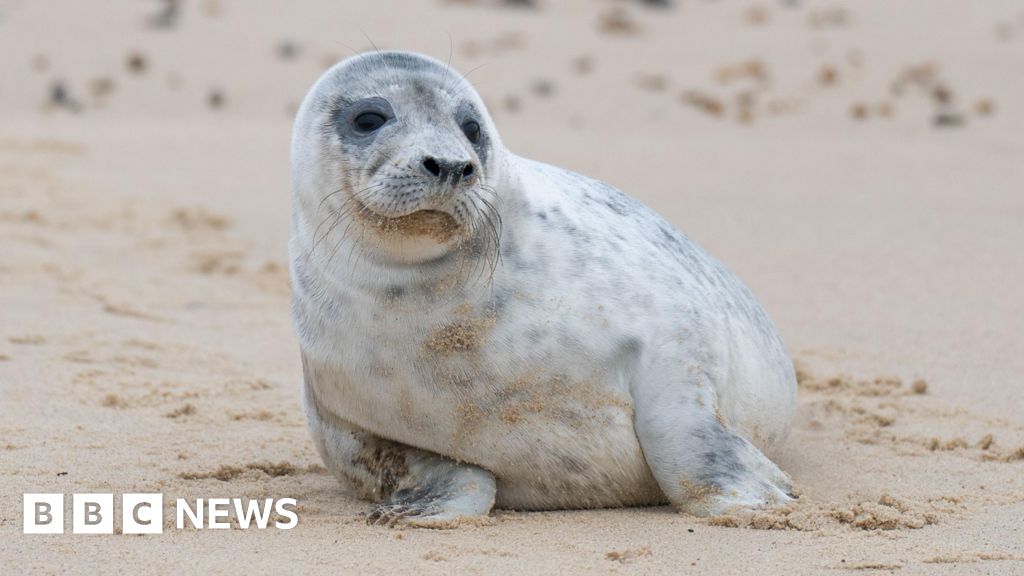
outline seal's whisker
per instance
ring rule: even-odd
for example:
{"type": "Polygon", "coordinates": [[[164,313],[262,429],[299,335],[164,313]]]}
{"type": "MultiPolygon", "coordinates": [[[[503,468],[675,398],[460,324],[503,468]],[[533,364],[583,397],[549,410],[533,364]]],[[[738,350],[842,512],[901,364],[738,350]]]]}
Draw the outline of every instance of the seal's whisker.
{"type": "Polygon", "coordinates": [[[454,49],[454,43],[453,38],[449,30],[445,30],[449,40],[449,53],[441,83],[444,88],[443,89],[447,92],[447,79],[452,69],[451,66],[454,49]]]}
{"type": "MultiPolygon", "coordinates": [[[[324,242],[341,222],[351,215],[353,207],[358,207],[353,200],[354,196],[346,199],[341,206],[331,211],[328,215],[317,227],[313,236],[313,244],[306,259],[310,258],[319,244],[324,242]],[[332,223],[324,234],[317,240],[316,235],[322,227],[328,221],[332,221],[332,223]]],[[[368,190],[379,185],[372,185],[359,191],[357,194],[364,193],[368,190]]],[[[365,209],[363,206],[358,208],[365,209]]]]}

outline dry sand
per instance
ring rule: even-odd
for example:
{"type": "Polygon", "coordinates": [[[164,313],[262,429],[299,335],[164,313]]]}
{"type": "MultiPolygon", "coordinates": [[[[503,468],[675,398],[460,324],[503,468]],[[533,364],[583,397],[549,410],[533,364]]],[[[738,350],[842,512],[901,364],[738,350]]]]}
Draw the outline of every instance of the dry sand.
{"type": "Polygon", "coordinates": [[[538,1],[538,9],[497,7],[498,2],[317,2],[186,0],[176,16],[156,2],[0,0],[0,522],[0,573],[185,572],[352,573],[754,573],[1021,574],[1024,568],[1024,109],[1024,8],[1016,0],[937,0],[797,2],[679,2],[669,11],[622,0],[538,1]],[[288,220],[287,154],[291,115],[308,87],[329,62],[370,46],[362,30],[380,47],[413,49],[448,58],[478,84],[511,150],[608,180],[659,210],[743,277],[773,316],[803,371],[796,427],[778,459],[803,495],[789,510],[704,521],[665,508],[547,513],[496,512],[493,524],[439,532],[365,527],[366,504],[345,496],[313,452],[298,403],[300,367],[289,319],[285,248],[288,220]],[[21,535],[22,492],[163,492],[167,497],[290,496],[299,499],[300,525],[295,530],[166,531],[162,536],[21,535]]]}

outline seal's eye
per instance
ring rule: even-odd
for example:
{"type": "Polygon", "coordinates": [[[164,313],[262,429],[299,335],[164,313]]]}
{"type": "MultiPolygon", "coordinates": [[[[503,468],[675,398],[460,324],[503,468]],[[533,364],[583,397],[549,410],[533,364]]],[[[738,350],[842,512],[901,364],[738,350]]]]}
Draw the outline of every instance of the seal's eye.
{"type": "Polygon", "coordinates": [[[353,124],[358,131],[365,133],[369,133],[377,130],[387,122],[387,118],[381,114],[376,112],[364,112],[355,117],[353,124]]]}
{"type": "Polygon", "coordinates": [[[462,130],[469,141],[474,144],[479,143],[481,132],[479,123],[470,119],[462,125],[462,130]]]}

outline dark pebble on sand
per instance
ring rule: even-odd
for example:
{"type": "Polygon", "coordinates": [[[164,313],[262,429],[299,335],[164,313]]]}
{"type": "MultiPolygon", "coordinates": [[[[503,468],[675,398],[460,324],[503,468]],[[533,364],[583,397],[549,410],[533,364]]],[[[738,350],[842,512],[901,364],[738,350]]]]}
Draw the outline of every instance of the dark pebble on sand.
{"type": "Polygon", "coordinates": [[[545,98],[551,96],[554,92],[554,86],[549,80],[543,79],[538,79],[533,82],[531,86],[532,92],[539,97],[545,98]]]}
{"type": "Polygon", "coordinates": [[[145,72],[148,66],[145,56],[138,52],[134,52],[129,54],[126,60],[126,66],[129,72],[135,74],[141,74],[145,72]]]}
{"type": "Polygon", "coordinates": [[[639,31],[639,27],[626,10],[620,7],[616,7],[604,13],[600,17],[600,30],[605,33],[626,35],[635,34],[639,31]]]}
{"type": "Polygon", "coordinates": [[[573,60],[573,68],[577,74],[584,75],[591,73],[594,67],[594,61],[592,57],[584,55],[585,56],[580,56],[573,60]]]}
{"type": "Polygon", "coordinates": [[[946,104],[951,102],[953,98],[952,92],[944,85],[938,84],[932,90],[932,97],[938,104],[946,104]]]}
{"type": "Polygon", "coordinates": [[[934,126],[941,128],[959,127],[965,124],[965,119],[963,115],[957,112],[947,111],[936,113],[933,119],[934,126]]]}
{"type": "Polygon", "coordinates": [[[509,96],[505,97],[503,101],[504,109],[509,112],[512,113],[518,112],[522,108],[521,100],[516,96],[509,96]]]}
{"type": "Polygon", "coordinates": [[[215,89],[210,91],[207,98],[207,103],[210,108],[215,110],[223,108],[226,104],[226,99],[222,91],[215,89]]]}
{"type": "Polygon", "coordinates": [[[49,95],[49,100],[52,105],[70,110],[76,113],[80,108],[79,103],[71,96],[70,92],[64,83],[58,80],[51,85],[49,95]]]}
{"type": "Polygon", "coordinates": [[[180,12],[180,0],[162,0],[162,8],[158,13],[150,17],[148,22],[151,27],[161,29],[166,29],[174,27],[177,23],[180,12]]]}
{"type": "Polygon", "coordinates": [[[537,0],[503,0],[502,3],[505,6],[515,7],[522,8],[528,8],[533,9],[538,7],[537,0]]]}
{"type": "Polygon", "coordinates": [[[286,40],[279,43],[276,49],[277,56],[284,60],[293,60],[300,54],[300,48],[296,43],[288,40],[286,40]]]}

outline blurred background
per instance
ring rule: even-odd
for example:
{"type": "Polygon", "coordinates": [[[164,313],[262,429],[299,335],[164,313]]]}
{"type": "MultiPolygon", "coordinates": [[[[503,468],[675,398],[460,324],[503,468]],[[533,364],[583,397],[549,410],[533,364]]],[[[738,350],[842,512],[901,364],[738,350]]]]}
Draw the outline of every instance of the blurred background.
{"type": "MultiPolygon", "coordinates": [[[[356,518],[363,504],[340,497],[309,445],[296,395],[300,369],[288,314],[289,137],[293,115],[314,79],[339,60],[373,48],[419,51],[449,62],[478,88],[511,151],[605,180],[653,207],[734,270],[765,305],[803,371],[816,377],[803,382],[795,432],[778,460],[806,495],[808,517],[841,525],[836,539],[731,538],[729,551],[692,534],[693,521],[626,513],[512,516],[497,527],[510,555],[481,559],[444,551],[470,569],[505,561],[604,569],[619,532],[600,532],[608,524],[654,551],[652,564],[687,565],[697,557],[726,574],[737,556],[756,554],[768,572],[792,573],[793,557],[782,544],[799,542],[804,567],[838,567],[840,556],[928,574],[939,543],[1020,555],[1019,519],[1024,512],[1023,425],[1024,323],[1024,7],[1019,0],[266,0],[0,0],[0,398],[2,501],[13,508],[24,491],[162,491],[205,496],[226,476],[235,495],[271,489],[301,497],[306,534],[359,542],[360,565],[386,571],[409,553],[416,562],[444,537],[421,534],[387,555],[356,518]],[[943,518],[939,526],[897,539],[861,538],[856,518],[890,518],[886,530],[930,526],[922,509],[943,518]],[[874,512],[823,512],[814,505],[864,501],[874,512]],[[906,498],[907,505],[875,504],[883,490],[906,498]],[[588,525],[591,541],[558,539],[588,525]],[[950,498],[952,512],[933,508],[934,498],[950,498]],[[290,469],[251,463],[286,461],[290,469]],[[217,472],[227,462],[239,475],[217,472]]],[[[17,550],[29,556],[43,545],[22,540],[17,550]]],[[[73,550],[106,556],[100,543],[73,550]]],[[[302,560],[329,553],[315,545],[302,560]]],[[[283,560],[301,549],[275,550],[283,560]]]]}
{"type": "MultiPolygon", "coordinates": [[[[886,354],[893,347],[878,335],[907,344],[929,341],[945,351],[964,338],[989,345],[979,365],[1018,351],[986,327],[1023,312],[1016,288],[1022,260],[1008,247],[1020,245],[1024,140],[1024,7],[1014,0],[711,1],[707,0],[499,0],[345,1],[135,0],[55,1],[0,0],[0,136],[67,139],[87,149],[88,158],[68,170],[85,171],[99,194],[202,204],[227,214],[262,253],[283,261],[288,207],[287,153],[291,118],[312,81],[339,59],[370,48],[416,50],[449,62],[477,85],[511,150],[603,179],[648,203],[738,271],[767,304],[791,343],[886,354]],[[940,309],[945,317],[934,325],[919,322],[940,309]],[[975,320],[968,335],[958,314],[975,320]]],[[[940,355],[958,371],[970,359],[940,355]]]]}

